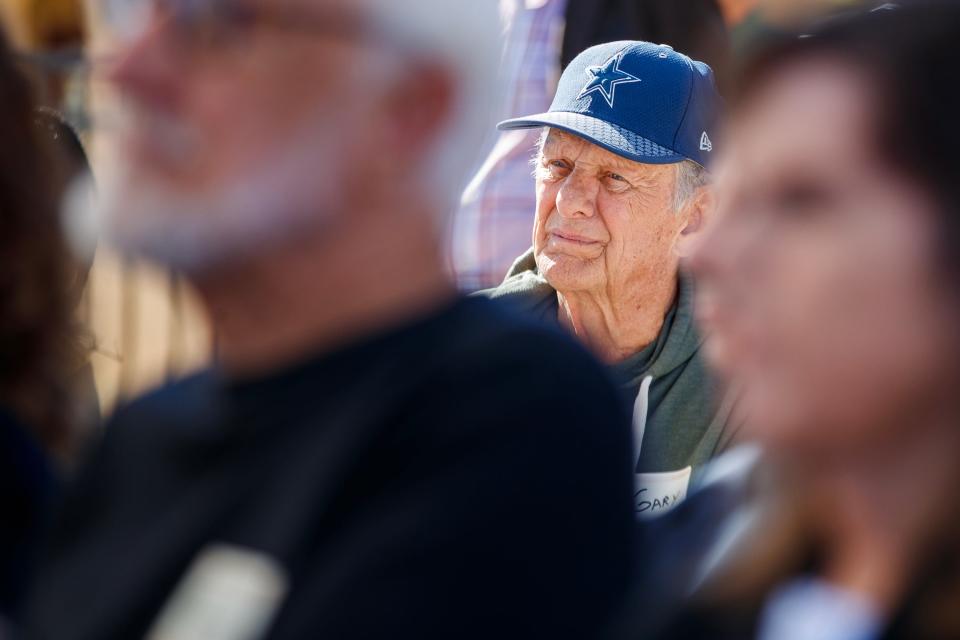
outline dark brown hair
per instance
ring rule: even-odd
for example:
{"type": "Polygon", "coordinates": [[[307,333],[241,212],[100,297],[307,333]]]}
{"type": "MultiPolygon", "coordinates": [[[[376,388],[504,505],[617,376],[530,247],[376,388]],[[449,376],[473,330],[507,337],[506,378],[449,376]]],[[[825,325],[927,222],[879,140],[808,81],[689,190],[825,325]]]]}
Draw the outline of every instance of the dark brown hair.
{"type": "Polygon", "coordinates": [[[758,46],[755,53],[742,67],[734,104],[745,102],[770,78],[799,60],[824,57],[848,64],[865,78],[873,91],[873,142],[876,153],[892,167],[926,191],[937,205],[938,238],[941,243],[943,264],[956,283],[960,283],[960,128],[956,125],[960,104],[960,3],[948,0],[906,0],[869,11],[861,9],[834,15],[804,33],[770,39],[758,46]]]}
{"type": "MultiPolygon", "coordinates": [[[[933,256],[954,292],[960,292],[960,128],[955,124],[960,111],[960,3],[948,0],[909,0],[870,11],[861,10],[834,15],[803,33],[769,39],[760,45],[741,68],[733,102],[735,109],[751,100],[768,81],[800,61],[824,59],[846,65],[865,79],[872,92],[870,140],[876,155],[931,196],[940,254],[933,256]]],[[[960,530],[960,513],[955,505],[947,505],[947,524],[941,527],[942,541],[935,557],[922,568],[910,601],[906,603],[891,637],[930,638],[960,637],[960,572],[960,556],[956,544],[960,530]]],[[[744,560],[746,583],[758,577],[771,579],[772,568],[756,562],[757,548],[750,548],[750,558],[744,560]]],[[[799,544],[784,537],[779,546],[786,550],[799,544]]],[[[771,540],[770,531],[763,530],[764,540],[771,540]]],[[[722,585],[730,593],[730,582],[722,585]]]]}
{"type": "Polygon", "coordinates": [[[5,144],[0,159],[0,321],[0,405],[32,429],[40,441],[54,452],[63,453],[68,443],[69,406],[66,358],[69,342],[70,312],[67,293],[67,256],[59,223],[58,200],[64,186],[64,172],[35,122],[35,110],[28,83],[17,69],[5,40],[0,36],[0,139],[5,144]]]}

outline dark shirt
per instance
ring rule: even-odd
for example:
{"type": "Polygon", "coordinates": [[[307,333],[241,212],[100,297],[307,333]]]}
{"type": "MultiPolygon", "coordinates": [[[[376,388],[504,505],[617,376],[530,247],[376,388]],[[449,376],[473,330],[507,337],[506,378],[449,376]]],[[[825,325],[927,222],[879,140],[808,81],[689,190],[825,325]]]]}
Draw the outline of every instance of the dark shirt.
{"type": "Polygon", "coordinates": [[[2,509],[0,520],[0,619],[15,620],[18,616],[22,598],[35,567],[42,537],[46,531],[57,492],[57,479],[54,467],[41,445],[32,435],[29,429],[5,409],[0,408],[0,502],[2,509]]]}
{"type": "Polygon", "coordinates": [[[105,441],[76,488],[31,604],[31,638],[103,639],[144,637],[198,555],[220,544],[264,554],[280,566],[290,586],[269,629],[268,638],[584,638],[594,636],[622,602],[631,578],[633,515],[629,417],[602,369],[568,338],[522,319],[484,299],[459,301],[435,315],[262,379],[231,383],[213,371],[194,377],[122,409],[108,427],[105,441]]]}

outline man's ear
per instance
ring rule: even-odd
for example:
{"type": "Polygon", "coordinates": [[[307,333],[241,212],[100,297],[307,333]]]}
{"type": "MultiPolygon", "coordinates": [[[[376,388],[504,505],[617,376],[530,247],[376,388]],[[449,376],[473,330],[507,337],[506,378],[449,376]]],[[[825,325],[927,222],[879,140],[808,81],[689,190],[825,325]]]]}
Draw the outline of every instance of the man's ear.
{"type": "Polygon", "coordinates": [[[683,210],[679,214],[685,223],[677,239],[676,252],[680,258],[686,258],[690,256],[699,240],[703,229],[716,208],[715,194],[712,186],[708,185],[698,188],[693,197],[689,199],[683,210]]]}
{"type": "Polygon", "coordinates": [[[407,161],[414,161],[422,157],[436,141],[453,116],[455,85],[450,72],[444,67],[426,62],[422,62],[406,71],[401,81],[396,82],[389,93],[385,104],[388,114],[389,128],[384,133],[389,139],[390,147],[407,161]]]}

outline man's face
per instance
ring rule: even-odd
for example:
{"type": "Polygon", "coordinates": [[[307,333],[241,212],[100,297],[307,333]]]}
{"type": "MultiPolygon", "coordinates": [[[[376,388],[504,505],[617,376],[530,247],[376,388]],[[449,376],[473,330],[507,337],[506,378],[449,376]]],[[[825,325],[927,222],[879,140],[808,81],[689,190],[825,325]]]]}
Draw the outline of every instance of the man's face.
{"type": "Polygon", "coordinates": [[[872,142],[872,95],[859,74],[833,61],[798,62],[766,83],[738,116],[728,138],[731,145],[718,174],[719,212],[692,261],[698,280],[698,312],[709,333],[706,352],[715,365],[746,388],[742,404],[749,420],[748,434],[797,455],[806,450],[814,461],[832,453],[846,455],[873,439],[908,431],[936,401],[950,375],[940,369],[944,353],[952,349],[953,315],[933,272],[934,259],[931,204],[924,194],[886,165],[872,142]]]}
{"type": "Polygon", "coordinates": [[[345,28],[332,28],[342,21],[353,24],[350,4],[344,0],[211,0],[205,3],[171,1],[153,5],[140,32],[120,44],[109,77],[120,107],[112,116],[120,125],[113,133],[116,176],[106,181],[109,222],[124,242],[162,259],[190,263],[239,250],[304,223],[316,213],[337,205],[331,201],[342,192],[346,176],[357,175],[364,143],[355,135],[369,127],[370,102],[365,94],[363,72],[371,49],[345,28]],[[196,16],[188,9],[178,16],[176,6],[205,7],[196,16]],[[188,256],[167,255],[185,248],[188,256]]]}
{"type": "Polygon", "coordinates": [[[676,166],[643,164],[627,160],[571,134],[550,129],[536,168],[537,208],[533,234],[533,244],[538,268],[550,284],[561,293],[579,291],[606,293],[630,291],[652,282],[665,282],[675,279],[677,266],[676,244],[685,221],[676,214],[674,206],[676,166]]]}

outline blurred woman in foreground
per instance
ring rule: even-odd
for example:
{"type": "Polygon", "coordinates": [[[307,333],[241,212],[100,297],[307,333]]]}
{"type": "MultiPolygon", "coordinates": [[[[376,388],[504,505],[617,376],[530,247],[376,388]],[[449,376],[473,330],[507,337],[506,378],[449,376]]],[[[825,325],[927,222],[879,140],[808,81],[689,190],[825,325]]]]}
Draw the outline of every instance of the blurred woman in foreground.
{"type": "Polygon", "coordinates": [[[721,212],[692,262],[699,277],[701,319],[710,331],[709,355],[717,368],[743,385],[744,437],[760,443],[767,454],[746,507],[725,522],[730,538],[719,543],[691,602],[660,632],[662,637],[795,639],[960,638],[960,206],[960,5],[923,3],[883,9],[829,24],[811,35],[772,48],[747,69],[729,135],[729,153],[720,171],[721,212]]]}
{"type": "Polygon", "coordinates": [[[5,42],[0,37],[0,140],[4,144],[0,159],[0,637],[4,636],[4,624],[15,619],[57,488],[54,458],[66,456],[70,446],[69,355],[73,347],[68,279],[71,266],[63,244],[58,215],[58,201],[66,179],[43,131],[36,125],[34,107],[26,81],[16,70],[5,42]]]}

